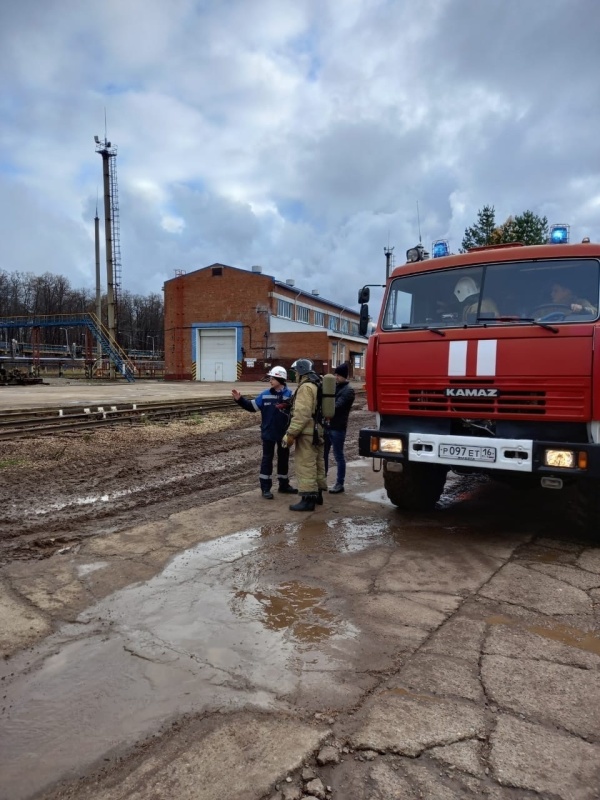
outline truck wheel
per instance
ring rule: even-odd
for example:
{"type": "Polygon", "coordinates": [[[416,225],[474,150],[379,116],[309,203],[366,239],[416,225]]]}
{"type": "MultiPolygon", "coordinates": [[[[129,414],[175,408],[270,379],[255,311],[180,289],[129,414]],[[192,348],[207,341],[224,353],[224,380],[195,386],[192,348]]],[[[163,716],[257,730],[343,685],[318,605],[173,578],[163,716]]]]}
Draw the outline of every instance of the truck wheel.
{"type": "Polygon", "coordinates": [[[403,472],[388,471],[386,462],[384,460],[383,471],[384,484],[389,500],[399,508],[409,511],[427,511],[432,509],[441,496],[446,481],[447,469],[436,465],[426,464],[403,464],[403,472]]]}
{"type": "Polygon", "coordinates": [[[572,507],[573,516],[579,528],[586,532],[595,534],[596,538],[600,541],[598,532],[600,528],[600,482],[595,480],[579,481],[574,488],[572,507]]]}

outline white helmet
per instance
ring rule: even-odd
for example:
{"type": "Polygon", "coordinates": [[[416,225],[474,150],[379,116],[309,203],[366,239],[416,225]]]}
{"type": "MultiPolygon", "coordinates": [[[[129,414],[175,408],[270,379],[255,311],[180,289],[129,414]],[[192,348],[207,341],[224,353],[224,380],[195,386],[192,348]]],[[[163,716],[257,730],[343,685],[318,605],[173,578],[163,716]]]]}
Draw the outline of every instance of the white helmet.
{"type": "Polygon", "coordinates": [[[287,373],[286,369],[280,366],[274,366],[267,374],[268,377],[272,377],[280,380],[287,381],[287,373]]]}
{"type": "Polygon", "coordinates": [[[468,297],[478,293],[478,288],[472,277],[461,277],[455,286],[454,293],[457,299],[462,303],[468,297]]]}

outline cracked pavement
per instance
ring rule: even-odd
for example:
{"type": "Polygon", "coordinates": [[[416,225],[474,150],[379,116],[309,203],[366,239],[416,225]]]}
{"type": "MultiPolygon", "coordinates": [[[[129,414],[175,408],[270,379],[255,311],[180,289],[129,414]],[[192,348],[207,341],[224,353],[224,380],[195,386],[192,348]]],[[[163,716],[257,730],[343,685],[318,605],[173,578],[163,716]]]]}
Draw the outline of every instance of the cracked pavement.
{"type": "Polygon", "coordinates": [[[1,640],[7,655],[0,668],[3,699],[0,732],[1,798],[110,800],[169,796],[202,800],[291,800],[320,795],[338,800],[457,800],[467,798],[597,800],[600,796],[600,549],[572,534],[554,495],[522,495],[499,485],[452,476],[439,509],[428,515],[401,514],[387,502],[369,461],[350,462],[346,495],[330,496],[314,514],[292,515],[285,495],[266,504],[254,490],[84,540],[76,546],[42,561],[9,563],[0,573],[1,640]]]}

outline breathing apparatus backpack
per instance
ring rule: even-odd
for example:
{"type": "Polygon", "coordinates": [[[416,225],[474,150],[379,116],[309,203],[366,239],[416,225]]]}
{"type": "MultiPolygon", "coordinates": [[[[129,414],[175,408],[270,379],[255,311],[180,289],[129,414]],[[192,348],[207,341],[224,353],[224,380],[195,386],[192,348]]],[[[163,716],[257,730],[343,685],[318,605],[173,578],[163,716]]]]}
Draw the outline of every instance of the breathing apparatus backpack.
{"type": "Polygon", "coordinates": [[[335,375],[327,373],[323,376],[321,384],[321,392],[320,403],[318,398],[318,405],[320,404],[322,418],[326,423],[335,415],[335,398],[336,382],[335,375]]]}
{"type": "Polygon", "coordinates": [[[313,444],[318,446],[319,442],[319,435],[318,426],[326,427],[335,412],[335,392],[336,382],[334,374],[327,374],[321,377],[312,371],[308,376],[308,380],[317,386],[317,404],[315,412],[313,416],[314,421],[313,444]]]}

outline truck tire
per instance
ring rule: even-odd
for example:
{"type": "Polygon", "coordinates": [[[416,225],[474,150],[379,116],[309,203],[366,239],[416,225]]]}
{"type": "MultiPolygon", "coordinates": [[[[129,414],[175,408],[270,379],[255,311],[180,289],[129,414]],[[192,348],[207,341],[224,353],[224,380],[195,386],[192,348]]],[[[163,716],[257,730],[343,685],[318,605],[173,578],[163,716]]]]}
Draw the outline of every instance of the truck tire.
{"type": "Polygon", "coordinates": [[[572,505],[572,511],[573,517],[577,525],[581,530],[594,535],[596,540],[600,541],[600,481],[593,480],[579,481],[574,487],[572,505]]]}
{"type": "Polygon", "coordinates": [[[400,509],[410,511],[427,511],[433,509],[442,494],[446,480],[447,468],[437,465],[404,463],[402,472],[391,471],[387,470],[387,462],[383,463],[383,474],[384,484],[389,500],[400,509]]]}

